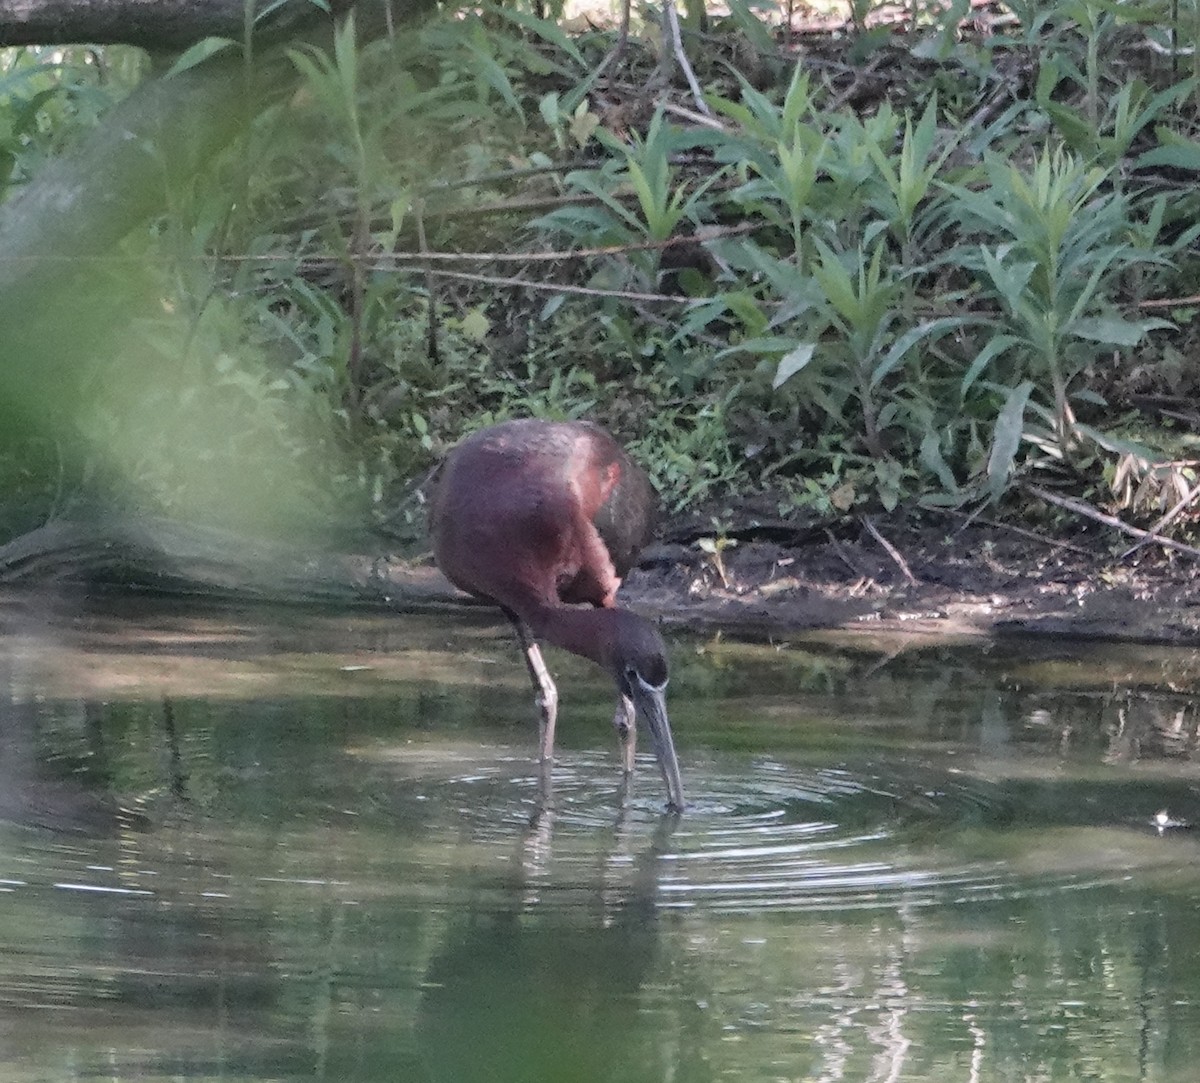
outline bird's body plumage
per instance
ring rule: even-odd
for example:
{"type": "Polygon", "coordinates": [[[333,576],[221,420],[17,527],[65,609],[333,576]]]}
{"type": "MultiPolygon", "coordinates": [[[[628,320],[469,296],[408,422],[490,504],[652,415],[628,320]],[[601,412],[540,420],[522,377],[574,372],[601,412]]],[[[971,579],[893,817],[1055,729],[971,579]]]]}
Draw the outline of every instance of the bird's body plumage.
{"type": "Polygon", "coordinates": [[[653,532],[657,501],[646,475],[607,432],[589,422],[510,421],[478,432],[461,443],[444,464],[432,507],[434,545],[441,571],[461,589],[519,612],[531,607],[583,604],[607,608],[615,606],[616,589],[653,532]]]}
{"type": "MultiPolygon", "coordinates": [[[[658,633],[645,620],[615,606],[617,589],[654,530],[658,499],[645,473],[606,430],[586,421],[552,422],[531,419],[505,422],[470,435],[451,452],[441,469],[429,511],[435,556],[443,574],[462,590],[499,605],[517,625],[544,708],[543,755],[547,755],[545,701],[557,697],[528,628],[536,636],[595,661],[615,675],[631,727],[638,680],[662,697],[667,677],[665,651],[658,633]]],[[[554,704],[550,703],[548,724],[552,746],[554,704]]],[[[671,785],[673,804],[681,804],[671,785]]]]}

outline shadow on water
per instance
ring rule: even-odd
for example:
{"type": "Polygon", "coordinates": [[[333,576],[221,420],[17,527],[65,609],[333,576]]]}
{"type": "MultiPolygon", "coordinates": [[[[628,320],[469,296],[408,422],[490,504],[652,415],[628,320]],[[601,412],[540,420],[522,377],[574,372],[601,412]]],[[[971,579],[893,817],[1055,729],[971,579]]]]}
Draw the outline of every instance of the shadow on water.
{"type": "Polygon", "coordinates": [[[652,757],[629,792],[620,789],[605,678],[562,657],[561,755],[546,804],[532,760],[535,727],[525,677],[504,630],[490,623],[226,610],[51,613],[16,604],[0,608],[0,1021],[9,1078],[447,1080],[984,1079],[1191,1080],[1200,1050],[1200,836],[1199,721],[1194,704],[1200,669],[1195,651],[1025,643],[883,655],[810,643],[678,642],[671,702],[692,805],[682,818],[666,818],[652,757]]]}
{"type": "MultiPolygon", "coordinates": [[[[451,921],[427,968],[417,1030],[425,1062],[435,1080],[620,1079],[638,1078],[660,1058],[657,1032],[643,1023],[643,990],[659,965],[658,881],[662,856],[668,847],[673,818],[664,816],[648,841],[630,838],[620,823],[609,831],[594,855],[596,866],[564,884],[551,874],[555,811],[550,807],[537,813],[504,872],[499,905],[471,907],[451,921]],[[609,872],[614,865],[628,870],[616,883],[609,872]]],[[[671,1070],[686,1070],[686,1079],[702,1078],[686,1057],[671,1070]]]]}
{"type": "MultiPolygon", "coordinates": [[[[106,833],[116,831],[124,821],[137,818],[131,810],[123,810],[117,802],[103,792],[104,778],[101,772],[89,772],[90,777],[75,777],[65,772],[58,774],[44,763],[39,754],[38,710],[33,703],[9,703],[0,706],[0,821],[62,832],[106,833]]],[[[83,721],[93,739],[101,740],[101,713],[95,704],[82,704],[83,721]]],[[[0,682],[8,684],[0,672],[0,682]]]]}

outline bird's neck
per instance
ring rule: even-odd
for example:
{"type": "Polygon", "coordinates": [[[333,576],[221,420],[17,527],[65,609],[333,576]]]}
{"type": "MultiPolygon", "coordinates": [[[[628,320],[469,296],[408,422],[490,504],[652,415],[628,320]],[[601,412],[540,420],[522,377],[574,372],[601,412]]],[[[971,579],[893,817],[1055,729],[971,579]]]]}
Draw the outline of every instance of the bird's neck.
{"type": "Polygon", "coordinates": [[[577,655],[590,659],[605,668],[609,668],[611,661],[613,610],[601,608],[588,608],[557,605],[540,605],[523,615],[537,637],[577,655]]]}

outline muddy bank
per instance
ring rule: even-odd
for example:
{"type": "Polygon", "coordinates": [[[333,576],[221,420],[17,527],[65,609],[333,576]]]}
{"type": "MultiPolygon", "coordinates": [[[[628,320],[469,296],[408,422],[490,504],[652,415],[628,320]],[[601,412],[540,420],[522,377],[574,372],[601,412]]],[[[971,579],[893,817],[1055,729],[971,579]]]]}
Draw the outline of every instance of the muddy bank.
{"type": "MultiPolygon", "coordinates": [[[[1181,643],[1200,640],[1200,561],[1148,545],[1129,553],[1129,540],[1101,527],[1086,525],[1069,535],[1045,536],[1001,524],[896,520],[875,524],[860,519],[803,528],[780,524],[764,530],[761,522],[714,538],[693,526],[675,524],[662,543],[647,549],[621,590],[624,603],[672,626],[772,633],[835,629],[850,636],[920,636],[958,638],[1021,633],[1181,643]]],[[[67,595],[101,586],[158,595],[330,605],[377,605],[400,611],[474,604],[441,577],[428,554],[389,558],[382,538],[376,551],[316,554],[307,549],[154,520],[101,525],[57,523],[0,547],[0,585],[20,590],[47,589],[67,595]]]]}
{"type": "MultiPolygon", "coordinates": [[[[1190,559],[1145,547],[1123,558],[1128,543],[1104,531],[1083,530],[1069,537],[1039,539],[999,527],[946,528],[879,525],[876,535],[859,522],[788,543],[730,536],[719,550],[707,542],[673,540],[648,548],[621,590],[624,603],[669,625],[696,629],[775,633],[832,629],[850,636],[923,636],[954,639],[1013,634],[1031,634],[1175,643],[1200,642],[1200,565],[1190,559]]],[[[445,582],[428,560],[388,562],[380,581],[391,605],[474,604],[445,582]]]]}
{"type": "Polygon", "coordinates": [[[1129,544],[1103,531],[1082,530],[1069,538],[1017,534],[1003,527],[869,527],[860,523],[792,545],[751,540],[724,547],[718,555],[693,545],[669,544],[653,549],[624,586],[627,603],[675,623],[697,626],[771,630],[839,629],[849,634],[972,637],[1005,634],[1035,634],[1168,642],[1200,641],[1200,566],[1193,560],[1146,547],[1124,556],[1129,544]]]}

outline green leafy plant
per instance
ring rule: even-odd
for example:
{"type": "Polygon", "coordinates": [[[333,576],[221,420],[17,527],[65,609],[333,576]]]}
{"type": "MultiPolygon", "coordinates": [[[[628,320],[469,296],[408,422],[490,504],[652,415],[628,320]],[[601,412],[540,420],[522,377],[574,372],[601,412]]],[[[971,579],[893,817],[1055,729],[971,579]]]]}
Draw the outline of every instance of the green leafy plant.
{"type": "MultiPolygon", "coordinates": [[[[654,115],[644,136],[633,135],[627,143],[598,128],[595,136],[614,156],[599,169],[570,171],[565,178],[567,186],[591,196],[593,205],[556,210],[533,223],[543,230],[565,233],[586,244],[623,245],[645,242],[658,245],[674,236],[685,222],[695,226],[709,213],[708,191],[721,177],[718,171],[696,186],[678,177],[671,164],[671,156],[691,141],[665,122],[661,111],[654,115]]],[[[659,264],[660,250],[632,251],[622,258],[638,270],[642,286],[652,284],[659,264]]]]}
{"type": "Polygon", "coordinates": [[[1136,264],[1159,258],[1126,241],[1127,203],[1121,194],[1105,187],[1108,172],[1099,166],[1089,167],[1067,151],[1046,149],[1028,171],[993,157],[986,164],[989,187],[980,191],[951,187],[956,202],[953,212],[964,231],[981,234],[993,242],[962,246],[956,254],[961,265],[976,273],[1003,313],[997,336],[963,375],[968,388],[984,368],[1010,349],[1019,353],[1018,372],[1027,364],[1031,375],[1048,388],[1053,420],[1053,437],[1064,451],[1070,451],[1075,433],[1075,417],[1071,402],[1071,385],[1100,351],[1136,347],[1150,330],[1171,326],[1159,317],[1129,319],[1112,310],[1110,300],[1120,275],[1136,264]]]}
{"type": "MultiPolygon", "coordinates": [[[[313,490],[336,485],[383,512],[395,491],[468,427],[515,414],[602,417],[639,451],[673,510],[720,502],[758,488],[824,515],[911,498],[942,505],[1002,497],[1024,465],[1064,462],[1082,476],[1101,475],[1121,453],[1115,406],[1126,386],[1192,394],[1188,300],[1197,291],[1200,145],[1190,104],[1195,79],[1175,77],[1175,62],[1127,47],[1145,31],[1170,50],[1188,41],[1195,15],[1184,10],[1168,36],[1150,8],[1083,0],[1012,4],[1018,19],[963,33],[964,8],[912,10],[914,28],[879,30],[859,3],[853,57],[885,56],[870,77],[820,64],[783,65],[760,15],[740,0],[689,48],[714,116],[697,122],[683,108],[629,109],[596,73],[613,35],[535,14],[528,3],[449,11],[390,39],[359,44],[344,21],[329,48],[292,51],[302,86],[258,115],[247,140],[198,178],[171,178],[170,212],[129,247],[165,268],[157,291],[188,332],[163,331],[155,364],[182,363],[195,384],[212,383],[260,447],[292,450],[290,409],[322,419],[321,438],[353,451],[344,468],[312,471],[313,490]],[[1139,305],[1176,297],[1178,330],[1167,349],[1154,348],[1167,323],[1139,305]],[[559,248],[625,247],[564,260],[559,248]]],[[[27,179],[146,72],[143,61],[128,69],[74,51],[0,53],[0,192],[27,179]]],[[[186,471],[164,456],[143,458],[127,449],[154,500],[182,500],[186,471]]],[[[48,505],[63,507],[53,475],[72,454],[25,444],[48,505]]],[[[656,60],[651,24],[635,22],[623,63],[640,78],[656,60]]],[[[183,380],[155,393],[162,417],[200,389],[183,380]]],[[[207,44],[255,59],[248,21],[246,40],[207,44]]],[[[95,429],[119,433],[119,411],[89,418],[95,429]]],[[[20,480],[19,454],[2,467],[20,480]]],[[[202,48],[176,66],[203,62],[202,48]]]]}

